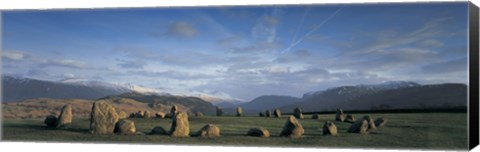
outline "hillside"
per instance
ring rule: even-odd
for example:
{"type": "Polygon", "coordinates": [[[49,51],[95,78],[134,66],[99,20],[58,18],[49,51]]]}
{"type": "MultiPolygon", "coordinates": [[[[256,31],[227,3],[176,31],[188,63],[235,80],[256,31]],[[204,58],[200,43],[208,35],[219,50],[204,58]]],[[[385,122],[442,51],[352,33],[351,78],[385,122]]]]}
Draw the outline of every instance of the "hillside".
{"type": "Polygon", "coordinates": [[[300,107],[304,109],[304,111],[332,111],[337,108],[341,108],[345,110],[358,110],[391,109],[414,109],[437,108],[462,107],[466,107],[467,101],[467,86],[463,84],[436,84],[434,85],[417,85],[406,87],[383,89],[374,89],[361,86],[347,86],[334,88],[330,89],[310,95],[304,96],[301,102],[294,104],[282,107],[281,110],[291,111],[296,107],[300,107]]]}
{"type": "Polygon", "coordinates": [[[300,101],[300,98],[292,97],[288,96],[272,95],[265,95],[256,98],[249,102],[239,105],[240,106],[246,111],[244,112],[263,112],[267,109],[272,109],[277,108],[296,103],[296,102],[300,101]]]}
{"type": "Polygon", "coordinates": [[[127,91],[127,89],[113,88],[108,87],[99,85],[80,85],[65,83],[47,81],[25,78],[20,78],[9,76],[2,76],[2,102],[11,102],[37,98],[67,99],[73,98],[78,99],[82,99],[91,100],[95,99],[109,95],[119,94],[127,91]]]}

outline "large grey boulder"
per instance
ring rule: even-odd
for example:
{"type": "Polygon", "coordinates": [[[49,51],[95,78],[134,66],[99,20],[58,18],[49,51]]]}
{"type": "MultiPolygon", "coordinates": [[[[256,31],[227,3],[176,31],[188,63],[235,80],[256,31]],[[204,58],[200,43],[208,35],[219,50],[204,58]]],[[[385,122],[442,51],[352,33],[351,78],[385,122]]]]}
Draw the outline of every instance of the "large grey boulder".
{"type": "Polygon", "coordinates": [[[53,115],[48,115],[50,116],[47,116],[45,120],[44,119],[44,123],[48,126],[46,127],[56,127],[57,125],[57,117],[53,115]]]}
{"type": "Polygon", "coordinates": [[[280,109],[276,108],[274,111],[274,116],[278,118],[280,118],[282,115],[280,109]]]}
{"type": "Polygon", "coordinates": [[[118,121],[114,130],[114,133],[124,135],[135,135],[136,133],[136,129],[135,125],[133,121],[123,119],[123,120],[118,121]]]}
{"type": "Polygon", "coordinates": [[[162,127],[161,126],[157,126],[153,128],[150,134],[157,135],[162,135],[167,134],[166,130],[162,127]]]}
{"type": "Polygon", "coordinates": [[[220,128],[212,124],[208,124],[203,127],[197,132],[197,136],[204,137],[211,137],[209,138],[216,137],[220,137],[220,128]]]}
{"type": "Polygon", "coordinates": [[[355,117],[351,114],[347,114],[345,119],[345,123],[346,122],[354,123],[356,121],[355,117]]]}
{"type": "Polygon", "coordinates": [[[271,136],[270,135],[270,134],[268,130],[264,128],[251,128],[247,133],[248,137],[249,136],[264,137],[266,138],[271,136]]]}
{"type": "Polygon", "coordinates": [[[326,121],[323,127],[323,135],[329,135],[336,136],[337,134],[337,129],[336,125],[332,122],[331,121],[327,121],[327,123],[326,121]]]}
{"type": "Polygon", "coordinates": [[[351,133],[368,134],[368,121],[363,119],[359,119],[357,120],[348,128],[347,132],[351,133]]]}
{"type": "Polygon", "coordinates": [[[189,127],[188,114],[184,112],[177,112],[174,116],[172,121],[172,125],[170,131],[169,130],[169,135],[175,137],[189,137],[190,130],[189,127]]]}
{"type": "Polygon", "coordinates": [[[69,104],[68,104],[64,106],[63,107],[59,116],[56,123],[57,123],[56,126],[58,128],[65,128],[70,126],[72,122],[73,118],[72,110],[72,106],[69,104]]]}
{"type": "Polygon", "coordinates": [[[382,117],[381,118],[377,118],[374,123],[375,123],[375,126],[378,127],[383,127],[386,123],[387,121],[388,120],[382,117]]]}
{"type": "Polygon", "coordinates": [[[241,107],[237,107],[236,110],[236,116],[238,116],[238,117],[243,115],[243,109],[241,107]]]}
{"type": "Polygon", "coordinates": [[[93,104],[90,116],[90,133],[95,134],[110,134],[114,133],[115,126],[118,121],[119,117],[114,107],[106,102],[102,100],[98,100],[93,103],[93,104]]]}
{"type": "Polygon", "coordinates": [[[298,107],[294,109],[294,111],[293,115],[298,119],[303,119],[304,118],[303,114],[303,110],[300,108],[298,107]]]}
{"type": "Polygon", "coordinates": [[[267,117],[271,117],[271,115],[272,115],[270,110],[266,110],[265,115],[267,117]]]}
{"type": "Polygon", "coordinates": [[[336,121],[344,122],[345,118],[345,115],[342,109],[337,109],[336,115],[335,118],[336,121]]]}
{"type": "Polygon", "coordinates": [[[280,135],[281,136],[296,138],[297,138],[301,137],[304,133],[304,129],[303,127],[297,120],[294,116],[289,116],[280,135]]]}

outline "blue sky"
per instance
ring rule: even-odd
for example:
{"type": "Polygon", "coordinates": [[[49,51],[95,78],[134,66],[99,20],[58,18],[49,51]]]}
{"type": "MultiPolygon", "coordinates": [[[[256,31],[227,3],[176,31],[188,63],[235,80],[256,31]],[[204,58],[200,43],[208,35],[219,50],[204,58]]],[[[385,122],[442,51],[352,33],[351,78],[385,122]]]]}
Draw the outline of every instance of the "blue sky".
{"type": "Polygon", "coordinates": [[[124,84],[135,84],[147,87],[169,90],[193,90],[203,92],[222,92],[239,99],[250,100],[260,95],[273,94],[299,96],[306,92],[344,85],[379,83],[393,80],[414,81],[424,84],[453,82],[460,83],[467,83],[467,2],[451,3],[377,4],[269,6],[211,7],[157,8],[60,10],[2,11],[3,34],[2,65],[4,74],[15,75],[45,80],[57,81],[74,78],[124,84]]]}

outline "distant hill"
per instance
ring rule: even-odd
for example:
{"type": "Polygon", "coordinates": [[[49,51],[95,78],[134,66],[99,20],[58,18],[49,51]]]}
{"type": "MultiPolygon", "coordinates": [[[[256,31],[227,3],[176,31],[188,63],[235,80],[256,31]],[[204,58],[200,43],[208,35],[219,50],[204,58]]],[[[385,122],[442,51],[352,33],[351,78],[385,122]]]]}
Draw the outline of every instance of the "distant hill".
{"type": "Polygon", "coordinates": [[[129,90],[125,89],[115,88],[99,85],[81,85],[65,83],[46,81],[39,80],[26,78],[21,78],[10,76],[2,76],[2,102],[10,102],[23,100],[27,99],[42,98],[65,99],[73,98],[80,99],[85,99],[90,100],[95,99],[109,95],[119,94],[129,90]]]}
{"type": "Polygon", "coordinates": [[[209,114],[213,114],[215,111],[215,107],[212,103],[202,100],[201,98],[195,97],[176,96],[172,95],[145,95],[140,93],[134,92],[130,92],[128,93],[124,93],[119,95],[109,96],[100,99],[115,99],[122,98],[131,99],[140,102],[148,104],[149,107],[158,109],[169,110],[173,105],[177,105],[186,111],[193,112],[201,112],[209,114]]]}
{"type": "Polygon", "coordinates": [[[288,96],[272,95],[265,95],[256,98],[249,102],[238,105],[242,107],[243,108],[245,112],[263,112],[268,109],[280,108],[281,107],[299,102],[300,98],[288,96]]]}
{"type": "Polygon", "coordinates": [[[332,111],[338,108],[341,108],[345,110],[367,110],[390,109],[419,109],[438,108],[461,107],[466,107],[467,101],[467,86],[464,84],[448,84],[420,85],[412,83],[411,84],[399,87],[375,87],[363,85],[338,87],[304,95],[301,102],[282,107],[281,109],[287,111],[291,111],[296,107],[300,107],[305,111],[332,111]]]}

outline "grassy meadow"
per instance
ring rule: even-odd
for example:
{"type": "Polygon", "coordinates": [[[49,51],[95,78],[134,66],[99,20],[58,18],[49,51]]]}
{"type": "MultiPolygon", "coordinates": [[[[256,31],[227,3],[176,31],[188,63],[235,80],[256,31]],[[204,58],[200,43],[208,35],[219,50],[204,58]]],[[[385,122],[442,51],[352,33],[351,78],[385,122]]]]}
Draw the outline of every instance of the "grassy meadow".
{"type": "MultiPolygon", "coordinates": [[[[384,117],[388,119],[386,126],[366,135],[347,133],[347,129],[352,124],[344,122],[335,122],[339,131],[339,136],[322,136],[322,127],[325,121],[331,121],[335,118],[333,114],[320,115],[320,120],[311,119],[311,115],[305,115],[305,119],[299,120],[305,130],[304,137],[297,139],[278,137],[288,116],[280,118],[249,116],[241,117],[227,116],[219,117],[213,116],[189,117],[191,134],[195,133],[206,124],[211,123],[220,127],[222,136],[218,138],[204,138],[198,137],[176,138],[165,135],[137,135],[133,136],[115,135],[89,135],[89,119],[74,119],[72,126],[68,129],[55,129],[47,128],[41,119],[2,119],[2,140],[9,141],[66,142],[103,143],[159,144],[206,145],[252,146],[306,147],[364,148],[388,148],[411,149],[446,149],[467,150],[467,115],[463,113],[421,113],[389,114],[371,114],[372,118],[384,117]],[[247,131],[254,127],[263,127],[269,130],[271,138],[264,138],[246,136],[247,131]]],[[[138,131],[149,133],[155,126],[161,126],[168,130],[171,124],[171,119],[148,119],[136,118],[130,120],[134,121],[138,131]]],[[[355,114],[356,119],[366,114],[355,114]]]]}

